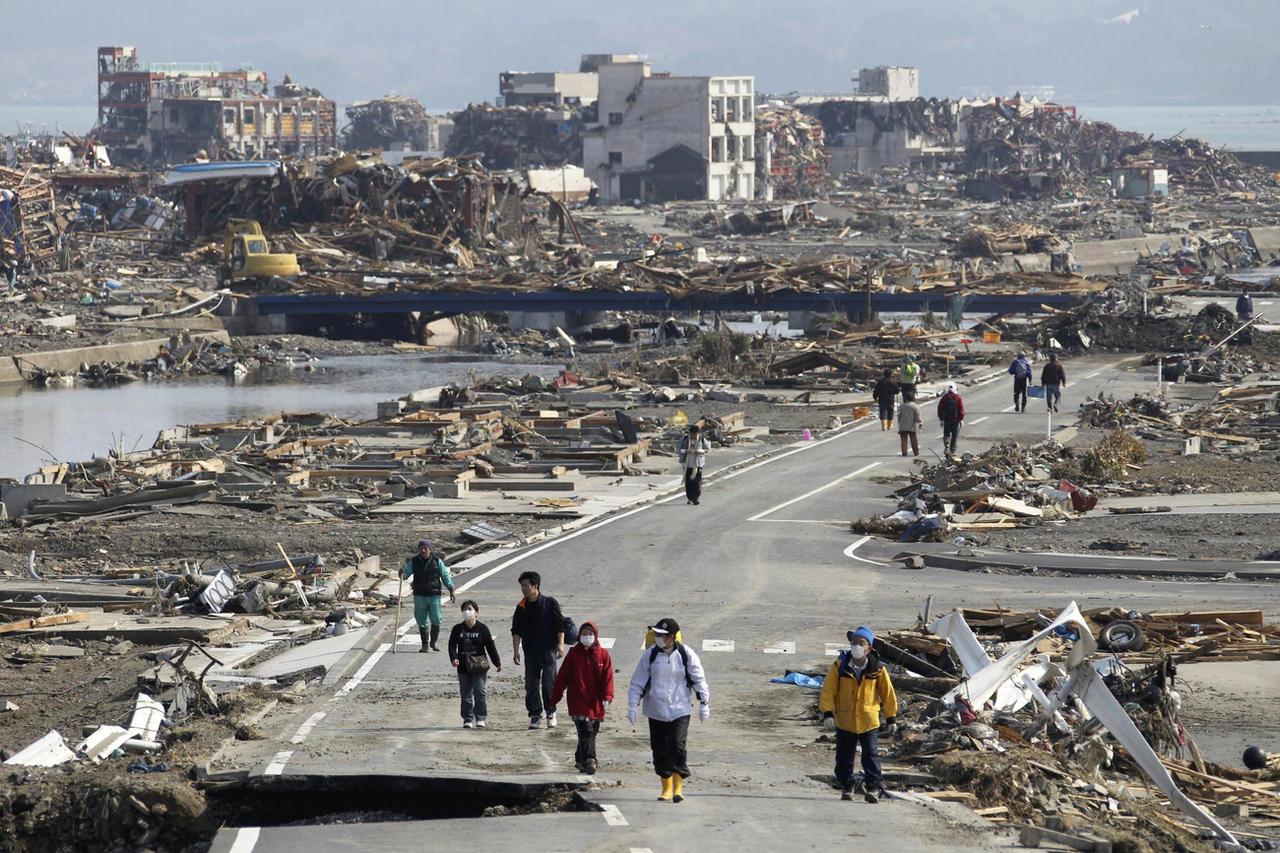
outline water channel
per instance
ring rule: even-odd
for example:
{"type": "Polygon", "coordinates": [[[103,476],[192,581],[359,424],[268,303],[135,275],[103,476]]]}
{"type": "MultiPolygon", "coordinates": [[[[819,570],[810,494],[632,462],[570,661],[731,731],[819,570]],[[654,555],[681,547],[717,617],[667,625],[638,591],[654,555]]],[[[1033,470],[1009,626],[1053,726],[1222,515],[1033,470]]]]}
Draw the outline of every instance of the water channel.
{"type": "Polygon", "coordinates": [[[23,386],[0,386],[0,477],[20,478],[41,466],[56,461],[82,461],[121,446],[125,451],[150,448],[159,431],[173,425],[233,421],[284,412],[323,412],[350,419],[374,419],[377,402],[394,399],[421,388],[467,380],[469,375],[504,375],[516,378],[531,373],[546,376],[556,375],[561,367],[554,364],[527,365],[478,360],[460,361],[415,355],[336,356],[315,362],[315,371],[280,369],[264,370],[234,383],[222,375],[136,383],[110,388],[76,387],[44,390],[23,386]]]}

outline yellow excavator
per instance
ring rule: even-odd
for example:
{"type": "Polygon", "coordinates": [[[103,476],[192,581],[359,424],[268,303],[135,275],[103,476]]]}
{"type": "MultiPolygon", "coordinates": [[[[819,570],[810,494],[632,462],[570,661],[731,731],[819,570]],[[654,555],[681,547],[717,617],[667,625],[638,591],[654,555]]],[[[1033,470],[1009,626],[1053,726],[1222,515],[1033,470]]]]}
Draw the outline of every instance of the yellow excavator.
{"type": "Polygon", "coordinates": [[[295,253],[272,253],[259,223],[255,220],[231,219],[226,227],[222,260],[218,269],[218,287],[226,286],[239,282],[268,280],[274,277],[290,277],[299,275],[301,271],[295,253]]]}

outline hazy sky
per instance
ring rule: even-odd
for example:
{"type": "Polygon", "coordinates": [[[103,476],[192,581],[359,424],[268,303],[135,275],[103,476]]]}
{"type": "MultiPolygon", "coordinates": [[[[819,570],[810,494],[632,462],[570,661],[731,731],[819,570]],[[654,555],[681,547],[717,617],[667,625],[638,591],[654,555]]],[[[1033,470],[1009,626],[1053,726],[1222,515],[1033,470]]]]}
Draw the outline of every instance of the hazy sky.
{"type": "Polygon", "coordinates": [[[0,54],[0,102],[94,103],[94,51],[99,44],[137,45],[143,61],[216,61],[229,68],[249,61],[278,81],[286,72],[343,103],[393,92],[412,95],[435,109],[494,99],[500,70],[574,70],[582,52],[641,52],[660,70],[691,74],[754,74],[761,92],[847,91],[855,68],[881,64],[917,65],[924,95],[955,96],[969,86],[1010,94],[1020,86],[1055,85],[1060,99],[1077,103],[1276,103],[1280,77],[1279,0],[1018,0],[800,0],[792,3],[752,0],[649,0],[627,4],[584,0],[392,0],[370,3],[330,0],[224,0],[216,4],[179,5],[121,0],[108,4],[68,0],[53,5],[4,0],[5,45],[0,54]]]}

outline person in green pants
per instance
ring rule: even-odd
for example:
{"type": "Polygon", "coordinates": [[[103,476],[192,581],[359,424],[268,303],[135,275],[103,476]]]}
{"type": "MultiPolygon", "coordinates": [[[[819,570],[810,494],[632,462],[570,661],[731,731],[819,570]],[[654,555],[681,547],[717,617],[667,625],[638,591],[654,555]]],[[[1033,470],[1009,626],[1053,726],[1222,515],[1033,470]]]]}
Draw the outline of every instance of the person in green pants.
{"type": "Polygon", "coordinates": [[[401,574],[405,579],[411,579],[414,599],[414,613],[422,644],[420,652],[439,651],[437,643],[442,621],[442,597],[444,589],[448,590],[450,604],[455,601],[453,581],[450,571],[442,557],[434,552],[431,543],[425,539],[419,541],[417,554],[405,561],[401,574]],[[430,626],[430,636],[428,640],[428,622],[430,626]]]}

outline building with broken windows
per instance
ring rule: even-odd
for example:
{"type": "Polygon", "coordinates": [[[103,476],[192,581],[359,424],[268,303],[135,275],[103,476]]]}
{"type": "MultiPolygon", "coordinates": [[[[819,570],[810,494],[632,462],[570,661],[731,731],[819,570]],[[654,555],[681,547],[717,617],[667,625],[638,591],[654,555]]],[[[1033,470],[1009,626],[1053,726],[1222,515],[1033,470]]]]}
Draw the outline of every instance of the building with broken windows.
{"type": "Polygon", "coordinates": [[[287,76],[282,83],[271,88],[266,73],[248,66],[226,71],[215,63],[139,63],[136,47],[102,47],[98,49],[98,141],[107,147],[113,163],[177,162],[190,159],[202,151],[212,158],[232,158],[315,153],[337,146],[336,104],[316,91],[295,85],[287,76]]]}
{"type": "Polygon", "coordinates": [[[747,76],[677,76],[653,72],[647,62],[631,61],[600,64],[596,122],[583,131],[583,168],[599,187],[603,201],[750,200],[755,195],[754,78],[747,76]]]}

